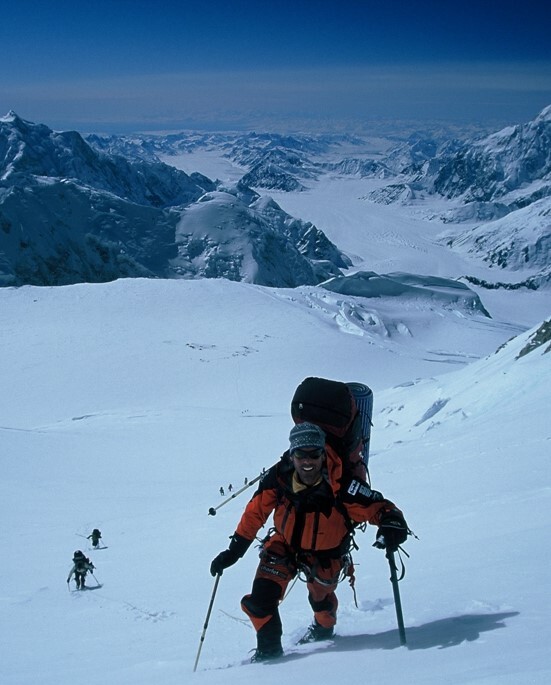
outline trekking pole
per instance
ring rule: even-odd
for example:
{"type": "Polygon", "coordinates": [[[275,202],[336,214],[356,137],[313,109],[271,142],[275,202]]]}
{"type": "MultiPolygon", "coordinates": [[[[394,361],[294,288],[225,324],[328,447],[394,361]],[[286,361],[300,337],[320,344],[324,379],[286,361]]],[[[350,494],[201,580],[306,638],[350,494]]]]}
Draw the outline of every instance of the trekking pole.
{"type": "Polygon", "coordinates": [[[236,497],[259,480],[263,474],[259,474],[257,477],[252,480],[246,485],[234,493],[220,504],[218,506],[209,508],[208,515],[212,515],[212,516],[216,515],[216,511],[223,506],[236,497]]]}
{"type": "Polygon", "coordinates": [[[199,648],[197,654],[193,670],[194,673],[196,671],[200,655],[204,641],[211,613],[212,610],[217,589],[221,575],[221,573],[217,574],[214,586],[209,605],[203,629],[200,640],[199,648]]]}
{"type": "Polygon", "coordinates": [[[97,579],[92,571],[90,571],[90,573],[94,579],[97,584],[98,587],[101,587],[101,585],[97,579]]]}
{"type": "Polygon", "coordinates": [[[396,564],[395,563],[394,552],[390,549],[387,548],[386,553],[390,568],[391,578],[390,578],[393,588],[394,600],[397,618],[400,641],[401,646],[406,645],[406,637],[402,611],[401,600],[399,590],[396,564]]]}

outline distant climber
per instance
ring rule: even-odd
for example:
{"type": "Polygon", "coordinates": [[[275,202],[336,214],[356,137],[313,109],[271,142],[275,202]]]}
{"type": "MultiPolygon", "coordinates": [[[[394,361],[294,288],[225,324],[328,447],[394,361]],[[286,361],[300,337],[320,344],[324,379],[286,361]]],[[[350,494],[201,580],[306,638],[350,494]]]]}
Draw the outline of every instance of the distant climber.
{"type": "Polygon", "coordinates": [[[87,539],[91,540],[93,549],[94,548],[98,548],[99,544],[100,541],[102,537],[101,533],[99,529],[95,528],[89,536],[87,536],[87,539]]]}
{"type": "Polygon", "coordinates": [[[80,549],[74,552],[73,560],[73,564],[66,582],[69,583],[74,574],[77,589],[85,589],[85,580],[88,571],[92,572],[95,568],[94,564],[84,554],[80,549]]]}

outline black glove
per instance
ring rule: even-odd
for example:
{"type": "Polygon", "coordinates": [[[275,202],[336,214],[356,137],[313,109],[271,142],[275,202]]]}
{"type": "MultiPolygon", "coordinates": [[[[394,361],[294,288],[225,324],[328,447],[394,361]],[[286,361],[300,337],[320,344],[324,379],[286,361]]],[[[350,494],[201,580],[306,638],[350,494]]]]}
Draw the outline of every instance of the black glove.
{"type": "Polygon", "coordinates": [[[252,540],[248,540],[234,532],[234,534],[231,539],[228,549],[223,551],[216,556],[211,563],[210,572],[212,576],[221,575],[225,569],[236,563],[245,553],[252,543],[252,540]]]}
{"type": "Polygon", "coordinates": [[[395,511],[383,514],[379,522],[379,526],[376,540],[373,546],[395,552],[401,544],[406,541],[408,534],[408,526],[400,512],[395,511]]]}
{"type": "Polygon", "coordinates": [[[212,576],[221,575],[223,572],[223,570],[236,563],[240,557],[236,553],[231,551],[227,549],[218,554],[211,563],[210,572],[212,576]]]}

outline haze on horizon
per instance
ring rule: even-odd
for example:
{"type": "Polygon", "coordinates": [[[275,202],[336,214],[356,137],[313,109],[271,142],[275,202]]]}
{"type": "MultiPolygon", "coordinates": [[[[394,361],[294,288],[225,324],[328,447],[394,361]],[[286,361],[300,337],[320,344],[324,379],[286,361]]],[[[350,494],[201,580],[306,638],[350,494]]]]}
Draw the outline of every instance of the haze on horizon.
{"type": "Polygon", "coordinates": [[[0,0],[0,39],[2,43],[0,115],[12,110],[27,119],[61,129],[113,132],[145,130],[212,129],[357,130],[362,122],[377,120],[417,120],[497,126],[528,121],[551,102],[551,57],[548,36],[549,7],[543,0],[512,1],[468,0],[443,3],[436,0],[389,0],[384,3],[370,0],[212,1],[207,5],[191,5],[173,0],[155,3],[144,0],[98,0],[92,4],[56,0],[38,5],[25,0],[15,4],[0,0]]]}

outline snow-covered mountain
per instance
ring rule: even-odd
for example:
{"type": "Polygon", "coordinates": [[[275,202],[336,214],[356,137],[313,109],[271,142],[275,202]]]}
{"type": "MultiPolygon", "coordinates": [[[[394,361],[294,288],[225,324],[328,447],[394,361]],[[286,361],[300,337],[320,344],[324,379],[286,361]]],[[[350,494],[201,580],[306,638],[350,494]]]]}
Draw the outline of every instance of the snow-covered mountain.
{"type": "Polygon", "coordinates": [[[551,197],[546,197],[496,220],[480,224],[465,231],[456,232],[455,236],[448,239],[449,246],[456,250],[460,250],[477,256],[490,265],[515,272],[529,268],[541,274],[549,272],[550,268],[551,242],[551,197]]]}
{"type": "Polygon", "coordinates": [[[232,134],[207,134],[187,133],[166,135],[105,137],[88,135],[89,142],[98,148],[137,158],[159,159],[164,156],[191,152],[200,148],[218,150],[243,169],[246,185],[292,191],[303,188],[304,181],[317,178],[326,171],[347,175],[361,176],[397,177],[397,182],[409,185],[413,191],[437,194],[450,199],[460,198],[463,203],[480,205],[499,202],[509,207],[508,211],[524,206],[550,193],[551,153],[551,105],[532,121],[483,136],[450,138],[440,129],[389,136],[379,150],[375,150],[366,138],[348,136],[264,133],[232,134]],[[353,156],[358,150],[362,150],[363,157],[353,156]]]}
{"type": "Polygon", "coordinates": [[[246,184],[255,187],[290,191],[305,190],[298,178],[314,178],[314,173],[307,167],[311,168],[302,155],[282,149],[271,149],[260,158],[243,177],[242,181],[246,184]]]}
{"type": "Polygon", "coordinates": [[[441,147],[434,157],[402,169],[401,173],[388,183],[368,192],[366,199],[381,204],[422,205],[425,200],[440,196],[450,201],[450,205],[440,209],[432,217],[448,224],[473,223],[468,229],[455,227],[444,232],[442,238],[450,248],[465,252],[490,265],[505,270],[526,270],[528,276],[537,275],[541,283],[547,280],[550,260],[551,210],[551,105],[529,123],[507,128],[478,140],[459,142],[453,141],[441,147]]]}
{"type": "Polygon", "coordinates": [[[172,158],[202,150],[216,151],[242,169],[241,179],[245,184],[258,188],[280,190],[291,192],[305,189],[306,182],[316,179],[327,170],[353,175],[358,174],[370,175],[379,170],[366,161],[341,159],[345,150],[366,146],[365,140],[352,136],[328,134],[311,135],[307,134],[284,135],[277,133],[252,133],[243,134],[231,133],[201,134],[193,132],[185,132],[180,134],[160,135],[113,136],[88,135],[86,139],[94,147],[112,154],[124,155],[131,159],[145,159],[151,161],[165,160],[168,164],[172,158]],[[339,162],[327,162],[326,156],[339,156],[339,162]]]}
{"type": "MultiPolygon", "coordinates": [[[[548,281],[549,254],[550,108],[546,108],[534,121],[474,140],[446,140],[439,134],[411,134],[401,140],[362,139],[336,135],[204,133],[83,138],[76,132],[55,133],[46,127],[25,122],[12,113],[0,120],[0,280],[3,285],[27,283],[50,284],[105,280],[123,276],[172,277],[223,277],[281,286],[318,283],[353,265],[353,255],[346,256],[305,213],[291,215],[269,197],[262,198],[253,188],[278,196],[306,195],[336,178],[366,181],[360,197],[393,210],[393,205],[447,226],[438,240],[458,254],[504,272],[498,280],[523,282],[534,277],[536,287],[548,281]],[[240,182],[212,181],[218,174],[197,173],[191,163],[203,154],[228,161],[240,182]]],[[[466,268],[461,275],[487,279],[466,268]]]]}
{"type": "Polygon", "coordinates": [[[465,230],[446,230],[443,238],[452,249],[466,252],[503,271],[526,271],[528,276],[535,276],[538,283],[550,282],[551,232],[551,105],[533,121],[526,124],[508,128],[489,136],[458,153],[443,165],[434,180],[434,190],[450,198],[459,198],[462,205],[444,213],[444,221],[478,220],[483,222],[465,230]]]}
{"type": "Polygon", "coordinates": [[[383,188],[372,195],[370,199],[380,202],[392,202],[398,195],[395,189],[397,185],[407,188],[411,199],[432,193],[459,202],[459,206],[443,214],[448,221],[461,221],[500,217],[506,213],[514,211],[551,194],[551,106],[544,109],[532,122],[509,127],[481,138],[440,142],[412,137],[388,153],[387,165],[398,174],[386,194],[383,188]]]}
{"type": "Polygon", "coordinates": [[[386,165],[377,160],[370,160],[354,158],[347,158],[335,163],[327,163],[324,167],[326,170],[334,173],[345,175],[357,176],[361,178],[368,177],[385,178],[395,176],[386,165]]]}
{"type": "Polygon", "coordinates": [[[191,153],[199,149],[210,149],[227,150],[231,148],[231,142],[235,136],[231,136],[225,133],[209,133],[187,132],[186,133],[156,134],[110,135],[88,134],[83,137],[93,148],[112,155],[123,156],[131,160],[143,160],[153,162],[159,162],[164,157],[191,153]]]}
{"type": "Polygon", "coordinates": [[[551,105],[543,110],[534,120],[525,124],[509,127],[465,146],[450,158],[444,161],[433,179],[433,191],[449,198],[462,198],[465,203],[501,201],[515,209],[524,206],[540,198],[551,194],[551,105]]]}
{"type": "Polygon", "coordinates": [[[125,157],[102,154],[93,148],[76,131],[56,132],[43,125],[25,121],[12,112],[0,119],[0,179],[3,188],[14,186],[22,187],[27,180],[41,178],[69,179],[79,184],[101,192],[106,192],[136,204],[161,208],[188,204],[198,199],[205,191],[215,189],[212,181],[198,174],[193,177],[168,165],[160,163],[129,162],[125,157]]]}
{"type": "Polygon", "coordinates": [[[184,277],[223,278],[278,287],[294,287],[301,284],[316,284],[350,266],[351,262],[313,224],[289,217],[273,200],[254,193],[240,182],[236,186],[205,194],[200,200],[183,210],[176,231],[175,238],[178,254],[170,260],[171,272],[184,277]]]}
{"type": "Polygon", "coordinates": [[[226,153],[229,159],[247,169],[241,181],[253,187],[291,192],[305,190],[305,182],[317,179],[321,171],[320,164],[312,159],[312,155],[316,156],[327,152],[334,144],[333,138],[321,136],[284,136],[276,134],[251,134],[236,138],[226,153]]]}
{"type": "Polygon", "coordinates": [[[276,286],[292,286],[318,283],[351,263],[312,223],[292,218],[274,203],[259,203],[259,196],[243,184],[216,197],[217,212],[204,211],[218,185],[203,175],[195,172],[188,174],[167,164],[109,154],[92,147],[76,132],[57,133],[42,125],[31,124],[11,112],[0,121],[0,285],[59,285],[83,281],[103,281],[121,277],[222,277],[276,286]],[[187,232],[191,214],[195,218],[193,231],[187,232]],[[194,213],[190,210],[201,197],[203,201],[194,213]],[[232,227],[232,231],[221,231],[221,227],[232,227]]]}
{"type": "Polygon", "coordinates": [[[60,285],[81,282],[99,282],[124,277],[143,277],[168,276],[168,260],[176,255],[174,233],[179,217],[178,212],[133,203],[110,193],[98,191],[68,179],[25,176],[13,184],[0,184],[0,285],[60,285]]]}

